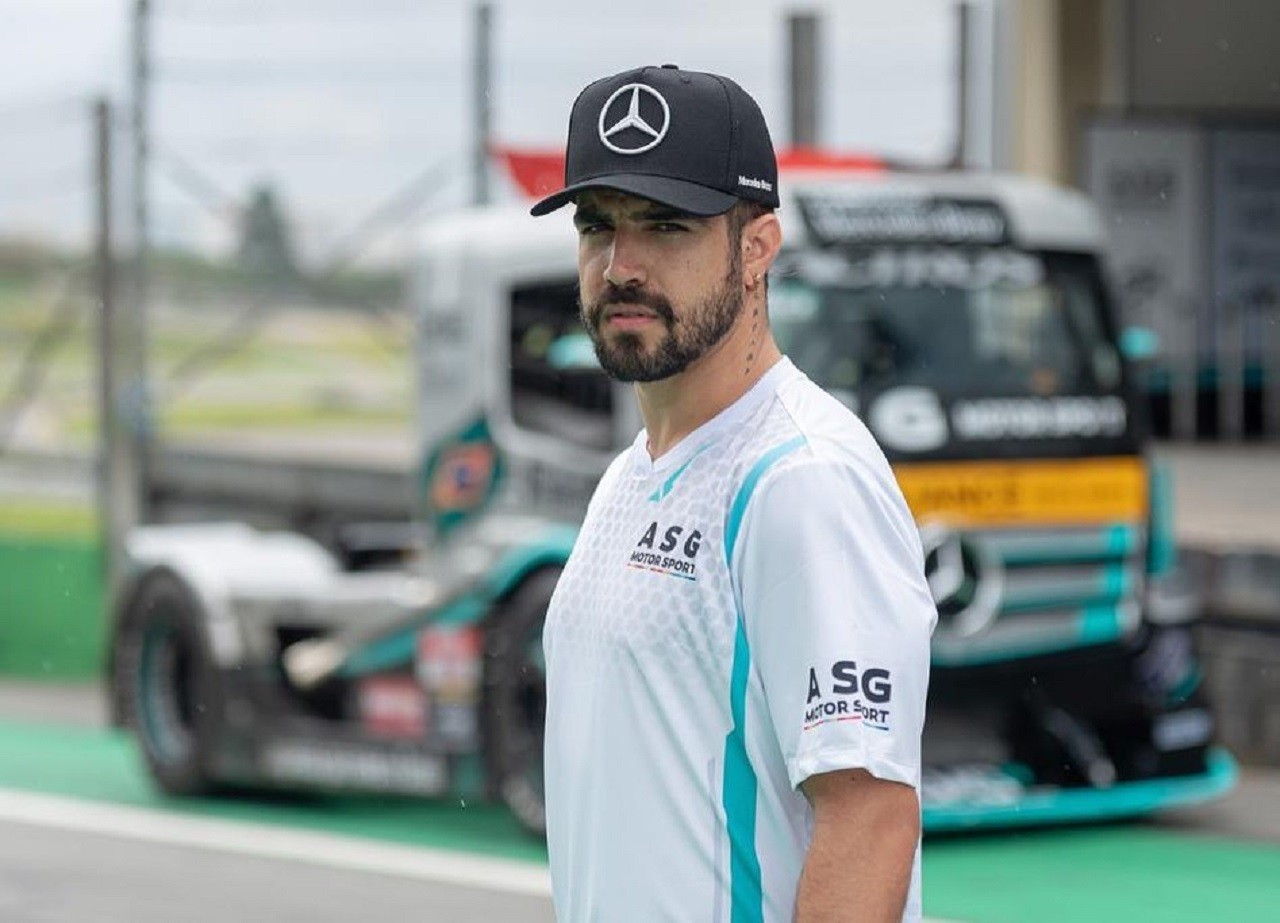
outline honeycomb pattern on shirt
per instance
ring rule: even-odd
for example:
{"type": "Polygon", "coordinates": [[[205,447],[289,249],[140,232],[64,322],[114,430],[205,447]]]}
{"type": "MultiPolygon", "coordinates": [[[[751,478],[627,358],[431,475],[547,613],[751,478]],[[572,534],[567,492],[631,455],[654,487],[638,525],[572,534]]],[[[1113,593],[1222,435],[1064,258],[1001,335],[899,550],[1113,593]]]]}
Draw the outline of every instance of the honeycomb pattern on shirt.
{"type": "Polygon", "coordinates": [[[718,676],[727,673],[733,648],[737,611],[725,556],[725,528],[731,502],[753,464],[771,449],[798,433],[789,416],[775,402],[766,401],[745,419],[740,427],[699,448],[667,494],[656,503],[650,499],[673,472],[661,469],[646,476],[638,473],[631,457],[616,465],[601,485],[577,540],[573,557],[562,578],[553,610],[555,643],[564,646],[563,655],[577,659],[658,658],[669,664],[693,664],[718,676]],[[656,522],[657,527],[652,553],[662,559],[689,560],[696,568],[694,580],[632,561],[633,553],[650,551],[640,541],[656,522]],[[663,552],[661,542],[671,527],[680,528],[673,547],[663,552]],[[686,543],[696,531],[699,544],[691,560],[684,553],[686,543]]]}

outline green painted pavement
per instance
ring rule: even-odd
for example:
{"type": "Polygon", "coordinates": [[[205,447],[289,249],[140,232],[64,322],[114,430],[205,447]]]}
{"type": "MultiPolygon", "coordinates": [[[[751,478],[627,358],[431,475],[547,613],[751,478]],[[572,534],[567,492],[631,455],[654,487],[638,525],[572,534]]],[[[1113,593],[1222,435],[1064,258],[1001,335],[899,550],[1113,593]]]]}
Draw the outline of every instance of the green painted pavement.
{"type": "MultiPolygon", "coordinates": [[[[924,855],[924,905],[929,916],[979,923],[1083,923],[1276,919],[1280,899],[1280,847],[1246,844],[1210,836],[1162,831],[1137,824],[926,840],[924,855]]],[[[140,758],[126,735],[115,732],[46,726],[0,721],[0,786],[187,813],[286,825],[405,844],[461,850],[544,863],[545,849],[528,838],[505,811],[495,806],[369,798],[221,799],[176,800],[156,794],[141,769],[140,758]]]]}
{"type": "Polygon", "coordinates": [[[1280,918],[1280,848],[1248,844],[1197,834],[1178,834],[1136,825],[1126,825],[926,841],[924,853],[924,905],[929,915],[988,923],[1092,923],[1153,921],[1260,920],[1280,918]]]}
{"type": "Polygon", "coordinates": [[[101,558],[96,542],[89,536],[44,535],[33,529],[23,533],[0,531],[0,674],[54,679],[89,678],[101,672],[104,660],[105,618],[103,613],[101,558]]]}
{"type": "Polygon", "coordinates": [[[545,848],[525,834],[505,809],[486,804],[367,797],[258,797],[175,799],[156,792],[146,776],[141,757],[130,739],[123,733],[0,721],[0,787],[201,815],[291,826],[403,844],[464,850],[515,859],[545,861],[545,848]]]}

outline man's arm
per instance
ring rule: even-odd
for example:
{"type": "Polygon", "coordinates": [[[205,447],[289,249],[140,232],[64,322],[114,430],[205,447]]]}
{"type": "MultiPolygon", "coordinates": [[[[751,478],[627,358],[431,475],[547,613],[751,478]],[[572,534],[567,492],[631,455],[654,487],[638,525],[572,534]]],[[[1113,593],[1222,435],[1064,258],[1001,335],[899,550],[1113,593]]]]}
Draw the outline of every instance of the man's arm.
{"type": "Polygon", "coordinates": [[[914,857],[920,834],[920,806],[915,790],[906,784],[878,779],[860,768],[823,773],[806,779],[800,787],[814,809],[814,831],[798,889],[794,923],[825,923],[863,921],[901,921],[911,881],[914,857]]]}

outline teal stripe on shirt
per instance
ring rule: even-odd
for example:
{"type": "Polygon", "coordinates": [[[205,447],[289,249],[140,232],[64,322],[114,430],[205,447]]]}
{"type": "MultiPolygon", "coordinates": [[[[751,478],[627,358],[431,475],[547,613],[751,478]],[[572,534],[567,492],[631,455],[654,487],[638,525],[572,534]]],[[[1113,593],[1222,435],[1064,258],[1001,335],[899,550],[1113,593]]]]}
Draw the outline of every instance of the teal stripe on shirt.
{"type": "MultiPolygon", "coordinates": [[[[730,703],[733,726],[725,741],[724,774],[722,798],[730,847],[731,923],[763,923],[763,900],[760,864],[755,839],[757,796],[757,779],[746,752],[745,737],[745,704],[751,659],[743,615],[739,609],[736,630],[730,688],[730,703]]],[[[731,505],[725,535],[726,560],[731,570],[735,547],[747,506],[754,490],[763,474],[780,459],[806,442],[802,435],[774,447],[757,461],[744,480],[731,505]]]]}

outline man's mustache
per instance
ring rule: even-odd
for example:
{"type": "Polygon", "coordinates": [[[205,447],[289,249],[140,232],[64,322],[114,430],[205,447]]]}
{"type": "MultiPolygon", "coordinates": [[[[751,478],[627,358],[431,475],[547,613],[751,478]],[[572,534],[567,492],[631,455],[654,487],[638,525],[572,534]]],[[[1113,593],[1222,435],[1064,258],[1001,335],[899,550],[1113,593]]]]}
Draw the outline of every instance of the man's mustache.
{"type": "Polygon", "coordinates": [[[605,310],[609,305],[622,304],[639,305],[648,308],[669,325],[675,322],[674,312],[669,301],[663,296],[633,287],[625,287],[609,284],[599,298],[587,305],[587,314],[594,326],[598,324],[605,310]]]}

